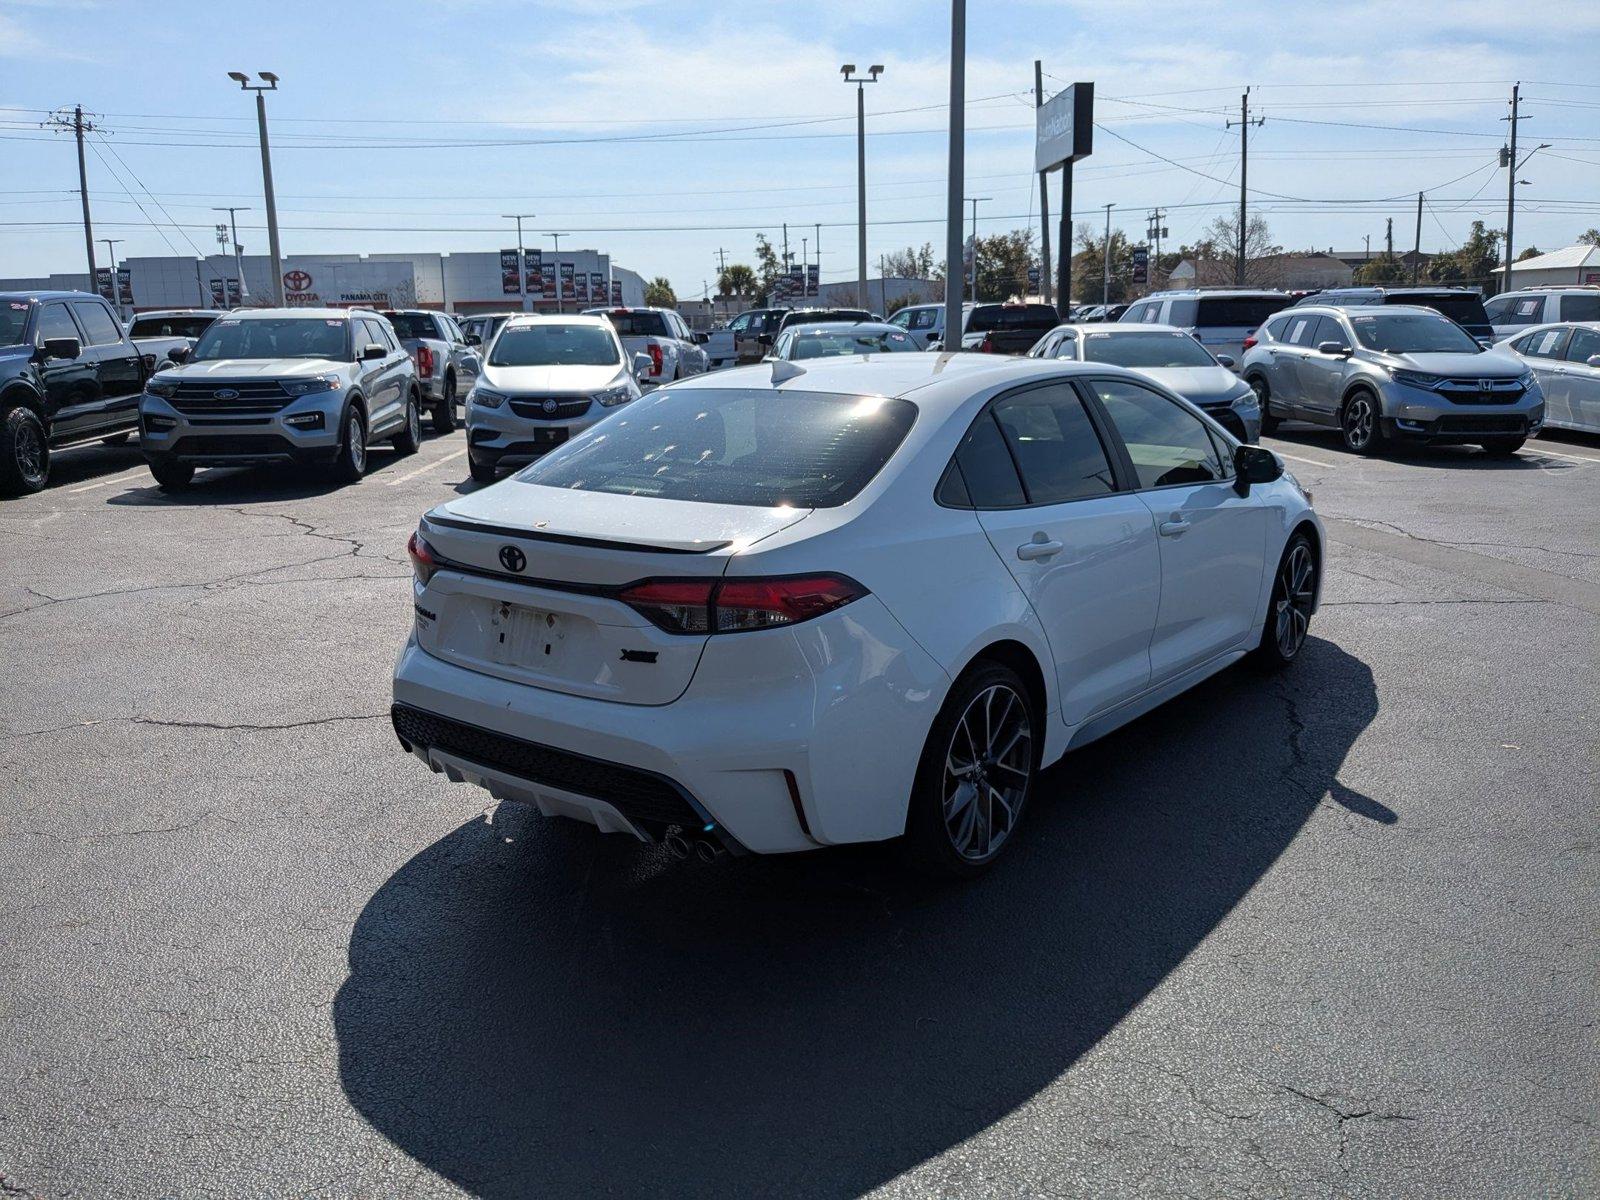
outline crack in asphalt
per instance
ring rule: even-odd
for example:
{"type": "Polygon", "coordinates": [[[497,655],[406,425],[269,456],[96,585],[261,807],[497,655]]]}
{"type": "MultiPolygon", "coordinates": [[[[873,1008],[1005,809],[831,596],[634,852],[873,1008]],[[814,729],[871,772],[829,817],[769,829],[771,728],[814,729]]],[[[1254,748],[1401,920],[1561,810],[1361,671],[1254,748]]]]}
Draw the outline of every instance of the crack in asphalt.
{"type": "Polygon", "coordinates": [[[1341,1170],[1348,1172],[1345,1157],[1349,1142],[1348,1121],[1368,1119],[1375,1121],[1417,1121],[1416,1115],[1394,1112],[1380,1112],[1374,1109],[1366,1109],[1347,1111],[1326,1098],[1302,1090],[1287,1084],[1281,1084],[1283,1090],[1317,1105],[1336,1115],[1340,1141],[1335,1159],[1341,1170]]]}
{"type": "Polygon", "coordinates": [[[1566,549],[1546,546],[1490,541],[1475,541],[1430,537],[1410,531],[1393,522],[1375,519],[1328,514],[1351,524],[1388,531],[1412,540],[1428,544],[1459,548],[1475,547],[1526,550],[1583,558],[1600,558],[1600,552],[1566,549]]]}
{"type": "Polygon", "coordinates": [[[165,727],[225,731],[269,732],[305,728],[344,722],[360,722],[390,718],[386,712],[363,714],[345,714],[281,723],[236,723],[157,718],[137,715],[86,720],[55,726],[0,735],[0,742],[16,741],[45,736],[50,734],[113,724],[129,724],[165,727]]]}
{"type": "Polygon", "coordinates": [[[1446,599],[1400,598],[1401,599],[1379,600],[1323,601],[1318,607],[1379,606],[1439,606],[1529,604],[1553,604],[1553,601],[1537,598],[1484,598],[1446,599]]]}

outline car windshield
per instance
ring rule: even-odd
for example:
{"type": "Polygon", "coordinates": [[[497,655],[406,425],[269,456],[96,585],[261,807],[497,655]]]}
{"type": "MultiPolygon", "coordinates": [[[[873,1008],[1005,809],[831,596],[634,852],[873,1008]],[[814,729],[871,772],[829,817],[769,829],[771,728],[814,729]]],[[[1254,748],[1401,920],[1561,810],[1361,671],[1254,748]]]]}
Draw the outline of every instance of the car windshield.
{"type": "Polygon", "coordinates": [[[815,508],[840,506],[855,496],[894,454],[915,419],[916,407],[906,400],[753,388],[665,390],[636,401],[586,435],[557,448],[516,477],[524,482],[550,487],[741,506],[815,508]]]}
{"type": "Polygon", "coordinates": [[[870,313],[863,310],[843,310],[826,310],[794,311],[783,316],[780,327],[784,328],[798,324],[805,324],[834,321],[839,322],[865,322],[873,319],[870,313]]]}
{"type": "Polygon", "coordinates": [[[667,337],[671,335],[663,313],[647,311],[622,311],[605,314],[621,337],[667,337]]]}
{"type": "Polygon", "coordinates": [[[1212,356],[1189,335],[1179,332],[1129,332],[1125,333],[1101,332],[1086,332],[1083,336],[1083,360],[1135,368],[1159,368],[1202,367],[1217,365],[1212,356]]]}
{"type": "Polygon", "coordinates": [[[390,322],[398,338],[405,339],[425,339],[442,340],[432,317],[426,314],[390,312],[384,314],[390,322]]]}
{"type": "Polygon", "coordinates": [[[804,359],[890,352],[914,351],[919,348],[907,334],[901,332],[877,331],[852,332],[848,330],[818,331],[797,333],[788,358],[804,359]]]}
{"type": "Polygon", "coordinates": [[[1055,308],[1044,305],[978,305],[971,311],[967,324],[967,332],[981,332],[1038,329],[1041,333],[1051,328],[1060,320],[1055,308]]]}
{"type": "Polygon", "coordinates": [[[7,301],[4,305],[0,305],[0,345],[15,345],[24,343],[24,334],[32,304],[24,301],[7,301]]]}
{"type": "MultiPolygon", "coordinates": [[[[1214,296],[1202,297],[1197,301],[1195,318],[1189,323],[1196,327],[1245,327],[1253,330],[1274,314],[1290,304],[1287,296],[1214,296]]],[[[1175,324],[1187,324],[1182,321],[1174,321],[1175,324]]]]}
{"type": "Polygon", "coordinates": [[[607,330],[597,324],[531,324],[506,327],[495,341],[488,362],[489,366],[614,366],[620,364],[621,358],[616,342],[607,330]]]}
{"type": "Polygon", "coordinates": [[[1419,305],[1433,309],[1463,326],[1488,326],[1490,322],[1481,298],[1474,294],[1447,293],[1436,295],[1407,295],[1403,293],[1387,299],[1386,303],[1419,305]]]}
{"type": "Polygon", "coordinates": [[[252,318],[222,317],[213,322],[200,338],[191,361],[239,359],[304,358],[346,360],[351,357],[348,347],[347,322],[340,318],[252,318]]]}
{"type": "Polygon", "coordinates": [[[1358,341],[1364,348],[1396,354],[1438,352],[1477,353],[1483,348],[1458,325],[1442,316],[1420,313],[1395,312],[1351,315],[1350,319],[1358,341]]]}
{"type": "Polygon", "coordinates": [[[199,338],[216,318],[209,314],[193,315],[142,316],[133,322],[129,332],[130,338],[155,337],[174,337],[199,338]]]}

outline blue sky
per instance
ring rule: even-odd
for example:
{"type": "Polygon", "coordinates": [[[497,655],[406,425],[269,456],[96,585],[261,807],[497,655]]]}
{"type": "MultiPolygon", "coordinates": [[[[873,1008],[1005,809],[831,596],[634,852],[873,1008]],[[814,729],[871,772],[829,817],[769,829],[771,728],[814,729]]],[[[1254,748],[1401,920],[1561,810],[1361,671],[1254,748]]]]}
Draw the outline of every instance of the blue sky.
{"type": "MultiPolygon", "coordinates": [[[[875,3],[651,0],[395,0],[374,4],[0,0],[0,277],[82,269],[72,140],[37,129],[47,110],[81,101],[104,125],[88,161],[97,235],[122,238],[118,256],[214,249],[212,205],[254,205],[242,224],[261,225],[261,183],[251,104],[225,72],[275,70],[283,85],[268,101],[285,253],[492,250],[509,243],[508,212],[534,212],[529,234],[563,231],[562,247],[594,247],[690,296],[715,279],[716,250],[748,263],[758,228],[777,241],[786,220],[795,257],[820,234],[824,279],[854,277],[854,97],[837,75],[841,62],[885,64],[884,81],[868,88],[869,254],[942,239],[949,5],[896,0],[875,3]]],[[[1592,70],[1600,23],[1597,0],[1546,0],[1521,12],[1484,0],[1346,0],[1338,6],[1234,1],[969,0],[967,185],[984,234],[1038,221],[1031,149],[1033,58],[1043,59],[1047,93],[1074,79],[1094,80],[1099,98],[1095,155],[1078,166],[1074,209],[1142,237],[1149,208],[1163,205],[1174,243],[1190,239],[1237,198],[1238,133],[1223,126],[1246,84],[1267,124],[1252,132],[1249,182],[1278,242],[1292,248],[1379,246],[1389,216],[1401,248],[1412,242],[1416,190],[1431,190],[1422,230],[1424,249],[1450,248],[1478,216],[1503,225],[1506,178],[1494,165],[1512,80],[1524,80],[1523,146],[1553,143],[1524,167],[1516,243],[1554,249],[1600,221],[1600,79],[1592,70]]],[[[265,250],[265,231],[246,228],[247,250],[265,250]]]]}

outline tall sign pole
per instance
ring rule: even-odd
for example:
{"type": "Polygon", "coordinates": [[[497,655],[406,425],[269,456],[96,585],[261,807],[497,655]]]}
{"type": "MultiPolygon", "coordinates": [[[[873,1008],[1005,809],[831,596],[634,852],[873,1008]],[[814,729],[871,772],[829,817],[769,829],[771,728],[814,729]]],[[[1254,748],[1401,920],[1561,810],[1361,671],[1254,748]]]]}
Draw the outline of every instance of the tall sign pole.
{"type": "MultiPolygon", "coordinates": [[[[1237,123],[1241,130],[1241,146],[1239,212],[1236,253],[1235,278],[1236,287],[1245,285],[1247,242],[1247,196],[1248,130],[1252,124],[1259,126],[1264,123],[1264,118],[1251,119],[1249,111],[1248,86],[1241,97],[1241,118],[1237,123]]],[[[1232,127],[1236,122],[1228,121],[1226,127],[1232,127]]]]}
{"type": "Polygon", "coordinates": [[[1063,168],[1056,296],[1058,307],[1064,310],[1071,304],[1071,230],[1073,163],[1092,153],[1094,83],[1079,82],[1072,85],[1036,109],[1035,170],[1042,174],[1058,165],[1063,168]]]}
{"type": "Polygon", "coordinates": [[[945,311],[943,344],[945,351],[961,349],[963,272],[958,269],[962,258],[962,202],[964,190],[964,137],[966,10],[965,0],[951,0],[951,43],[949,91],[945,311]]]}
{"type": "MultiPolygon", "coordinates": [[[[1038,171],[1041,227],[1040,278],[1044,303],[1051,303],[1053,292],[1050,267],[1051,253],[1048,189],[1048,170],[1038,171]]],[[[1042,62],[1035,59],[1035,88],[1036,110],[1044,104],[1042,90],[1042,62]]]]}

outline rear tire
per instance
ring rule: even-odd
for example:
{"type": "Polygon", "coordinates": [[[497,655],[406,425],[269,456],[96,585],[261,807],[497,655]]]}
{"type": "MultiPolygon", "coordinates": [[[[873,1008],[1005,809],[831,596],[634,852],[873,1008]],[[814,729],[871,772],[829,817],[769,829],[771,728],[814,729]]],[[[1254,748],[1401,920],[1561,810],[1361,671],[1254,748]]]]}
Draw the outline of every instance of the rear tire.
{"type": "Polygon", "coordinates": [[[10,495],[34,493],[43,489],[48,481],[50,457],[47,434],[39,416],[27,407],[19,405],[0,415],[0,492],[10,495]]]}
{"type": "Polygon", "coordinates": [[[471,477],[474,481],[487,483],[494,482],[497,477],[497,469],[495,464],[481,461],[469,455],[469,469],[471,477]]]}
{"type": "Polygon", "coordinates": [[[364,476],[367,464],[366,427],[359,409],[352,407],[347,410],[345,421],[345,431],[332,467],[333,477],[340,482],[347,483],[357,482],[364,476]]]}
{"type": "Polygon", "coordinates": [[[1346,448],[1352,452],[1369,456],[1379,455],[1384,450],[1385,438],[1382,426],[1380,402],[1373,393],[1364,388],[1351,392],[1340,412],[1340,430],[1346,448]]]}
{"type": "Polygon", "coordinates": [[[392,440],[392,445],[401,456],[416,454],[420,444],[421,436],[419,401],[416,393],[411,393],[407,399],[402,430],[392,440]]]}
{"type": "Polygon", "coordinates": [[[151,472],[161,490],[168,492],[186,491],[191,485],[196,469],[194,465],[180,462],[167,462],[150,464],[151,472]]]}
{"type": "Polygon", "coordinates": [[[1490,456],[1496,458],[1512,458],[1524,445],[1526,438],[1519,437],[1497,441],[1487,441],[1481,444],[1483,450],[1490,456]]]}
{"type": "Polygon", "coordinates": [[[1298,657],[1308,633],[1318,578],[1317,562],[1310,538],[1305,532],[1297,532],[1290,540],[1278,565],[1260,641],[1253,657],[1257,666],[1267,670],[1279,670],[1288,666],[1298,657]]]}
{"type": "Polygon", "coordinates": [[[431,424],[435,432],[442,434],[452,432],[456,427],[456,407],[457,385],[453,374],[445,377],[443,398],[431,413],[431,424]]]}
{"type": "Polygon", "coordinates": [[[1260,410],[1260,434],[1264,436],[1272,434],[1280,426],[1280,418],[1271,414],[1269,408],[1270,388],[1265,379],[1255,375],[1246,381],[1255,392],[1260,410]]]}
{"type": "Polygon", "coordinates": [[[996,662],[984,662],[971,669],[956,682],[930,731],[915,778],[909,809],[904,847],[909,863],[921,871],[950,878],[972,878],[986,871],[1015,839],[1038,768],[1043,729],[1026,686],[1016,672],[996,662]]]}

